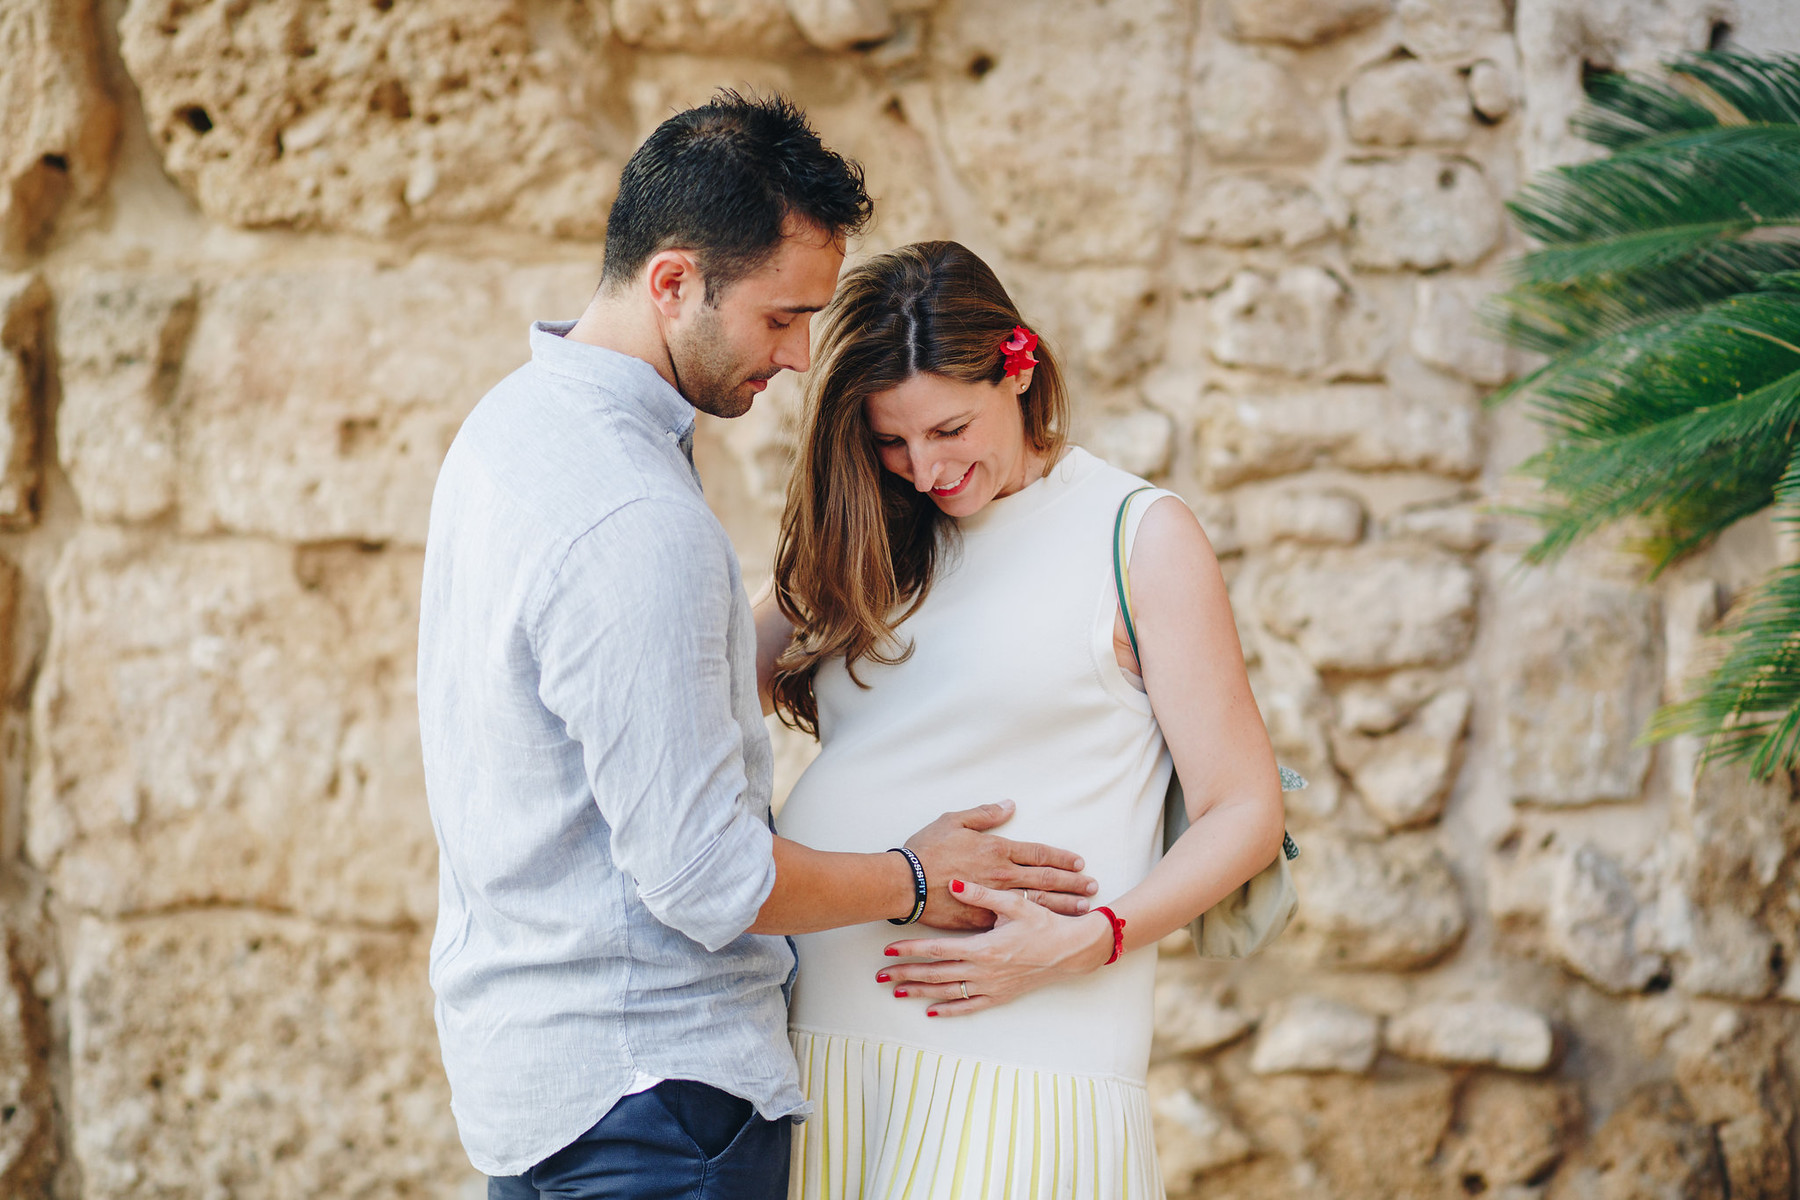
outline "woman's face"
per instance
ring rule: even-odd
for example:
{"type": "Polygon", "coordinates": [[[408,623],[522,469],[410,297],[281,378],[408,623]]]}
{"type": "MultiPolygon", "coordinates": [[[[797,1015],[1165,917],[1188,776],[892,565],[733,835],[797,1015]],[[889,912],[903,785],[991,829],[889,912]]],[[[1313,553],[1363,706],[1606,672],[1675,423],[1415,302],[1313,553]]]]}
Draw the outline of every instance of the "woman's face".
{"type": "Polygon", "coordinates": [[[969,517],[993,500],[1022,489],[1040,467],[1042,456],[1026,443],[1020,395],[1030,384],[1031,370],[994,384],[968,383],[928,373],[917,374],[895,388],[870,395],[864,410],[883,467],[928,495],[947,516],[969,517]]]}

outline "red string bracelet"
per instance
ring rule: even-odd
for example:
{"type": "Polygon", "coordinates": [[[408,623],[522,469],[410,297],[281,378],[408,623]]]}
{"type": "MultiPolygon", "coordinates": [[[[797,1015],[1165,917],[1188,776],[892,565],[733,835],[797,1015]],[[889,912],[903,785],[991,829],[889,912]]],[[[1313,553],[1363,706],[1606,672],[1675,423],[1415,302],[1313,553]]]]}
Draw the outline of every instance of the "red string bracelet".
{"type": "Polygon", "coordinates": [[[1105,916],[1111,926],[1113,942],[1112,954],[1103,965],[1109,965],[1119,958],[1123,949],[1123,938],[1126,921],[1118,916],[1108,906],[1098,906],[1093,910],[1105,916]]]}

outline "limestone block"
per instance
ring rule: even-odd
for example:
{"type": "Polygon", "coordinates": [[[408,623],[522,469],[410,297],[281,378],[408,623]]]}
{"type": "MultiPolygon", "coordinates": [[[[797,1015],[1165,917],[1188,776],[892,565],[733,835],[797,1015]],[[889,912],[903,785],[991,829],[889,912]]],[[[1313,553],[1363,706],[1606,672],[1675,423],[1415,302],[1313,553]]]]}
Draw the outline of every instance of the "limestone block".
{"type": "Polygon", "coordinates": [[[1132,474],[1147,478],[1159,476],[1168,470],[1173,447],[1174,423],[1166,414],[1149,409],[1102,418],[1095,430],[1092,446],[1093,452],[1106,461],[1132,474]]]}
{"type": "Polygon", "coordinates": [[[1366,806],[1390,829],[1409,828],[1434,822],[1442,813],[1454,774],[1472,703],[1468,690],[1454,687],[1438,694],[1398,731],[1377,737],[1341,734],[1334,742],[1337,759],[1352,779],[1366,806]]]}
{"type": "Polygon", "coordinates": [[[1471,1076],[1460,1098],[1457,1121],[1445,1149],[1450,1174],[1463,1183],[1465,1190],[1487,1195],[1508,1187],[1522,1187],[1552,1170],[1581,1129],[1582,1109],[1578,1088],[1569,1084],[1536,1081],[1512,1076],[1482,1073],[1471,1076]]]}
{"type": "Polygon", "coordinates": [[[191,533],[230,530],[304,541],[342,539],[422,545],[437,469],[462,419],[484,392],[529,358],[528,325],[533,318],[577,315],[595,284],[592,266],[534,266],[421,258],[394,270],[361,263],[337,263],[224,281],[203,298],[177,394],[183,417],[181,523],[191,533]]]}
{"type": "Polygon", "coordinates": [[[1521,109],[1524,125],[1518,140],[1527,172],[1592,157],[1597,151],[1568,128],[1570,119],[1584,101],[1584,77],[1591,68],[1627,71],[1655,71],[1677,51],[1706,49],[1719,23],[1734,27],[1740,22],[1739,5],[1729,0],[1655,0],[1654,4],[1627,0],[1517,0],[1513,23],[1521,70],[1521,109]]]}
{"type": "Polygon", "coordinates": [[[1683,990],[1694,994],[1750,1001],[1766,998],[1778,985],[1774,967],[1777,949],[1775,938],[1750,918],[1728,910],[1701,910],[1693,912],[1677,944],[1666,947],[1677,951],[1676,980],[1683,990]]]}
{"type": "Polygon", "coordinates": [[[1301,185],[1253,176],[1227,175],[1210,179],[1182,212],[1176,228],[1182,237],[1198,241],[1210,241],[1232,246],[1275,245],[1298,248],[1331,234],[1332,223],[1317,193],[1301,185]]]}
{"type": "Polygon", "coordinates": [[[1308,390],[1236,395],[1215,391],[1204,397],[1199,425],[1201,474],[1208,487],[1220,488],[1251,480],[1298,472],[1326,464],[1357,470],[1425,470],[1453,476],[1468,476],[1480,467],[1475,409],[1460,403],[1445,404],[1376,385],[1341,385],[1308,390]]]}
{"type": "Polygon", "coordinates": [[[1376,1017],[1347,1005],[1311,995],[1298,995],[1276,1007],[1262,1023],[1249,1065],[1256,1074],[1335,1071],[1359,1074],[1369,1071],[1380,1049],[1380,1023],[1376,1017]]]}
{"type": "Polygon", "coordinates": [[[1158,1157],[1165,1183],[1179,1191],[1192,1187],[1199,1176],[1249,1157],[1254,1150],[1251,1141],[1228,1118],[1196,1095],[1185,1083],[1184,1072],[1178,1067],[1164,1065],[1152,1068],[1147,1081],[1158,1157]]]}
{"type": "Polygon", "coordinates": [[[1240,39],[1284,42],[1296,45],[1312,45],[1360,28],[1380,19],[1390,11],[1392,0],[1227,0],[1226,9],[1232,32],[1240,39]]]}
{"type": "Polygon", "coordinates": [[[1323,830],[1310,832],[1305,849],[1292,867],[1301,905],[1290,935],[1319,965],[1349,969],[1411,970],[1434,962],[1460,943],[1467,921],[1460,889],[1443,856],[1428,840],[1418,837],[1397,837],[1378,842],[1349,838],[1323,830]]]}
{"type": "Polygon", "coordinates": [[[1395,9],[1400,21],[1402,42],[1406,49],[1419,58],[1456,58],[1472,53],[1489,36],[1506,31],[1508,16],[1505,0],[1396,0],[1395,9]]]}
{"type": "Polygon", "coordinates": [[[1700,774],[1676,811],[1691,854],[1683,865],[1685,889],[1701,907],[1748,915],[1757,913],[1780,876],[1782,866],[1800,846],[1800,804],[1795,801],[1793,785],[1779,774],[1766,781],[1755,781],[1741,764],[1713,764],[1700,774]]]}
{"type": "Polygon", "coordinates": [[[1298,79],[1275,61],[1220,46],[1204,66],[1193,100],[1195,129],[1209,154],[1221,162],[1305,161],[1316,157],[1326,143],[1326,129],[1316,106],[1308,100],[1298,79]]]}
{"type": "Polygon", "coordinates": [[[1370,735],[1390,734],[1407,721],[1441,689],[1443,680],[1437,673],[1424,670],[1397,671],[1376,679],[1353,680],[1337,693],[1338,725],[1340,729],[1370,735]]]}
{"type": "Polygon", "coordinates": [[[0,1194],[19,1197],[48,1195],[57,1156],[56,1114],[50,1063],[51,1027],[44,1003],[29,983],[33,970],[14,929],[0,929],[0,1194]]]}
{"type": "Polygon", "coordinates": [[[1733,1193],[1727,1191],[1711,1128],[1695,1122],[1691,1111],[1673,1084],[1663,1083],[1643,1086],[1613,1112],[1570,1164],[1553,1177],[1547,1200],[1642,1200],[1649,1197],[1667,1197],[1671,1200],[1724,1200],[1733,1193]]]}
{"type": "Polygon", "coordinates": [[[1622,993],[1641,991],[1666,968],[1663,957],[1645,947],[1648,930],[1640,920],[1639,907],[1630,882],[1619,863],[1590,842],[1562,858],[1552,879],[1546,917],[1548,949],[1564,965],[1607,991],[1622,993]]]}
{"type": "Polygon", "coordinates": [[[1708,1017],[1701,1012],[1671,1039],[1677,1080],[1698,1121],[1715,1125],[1730,1197],[1782,1200],[1792,1196],[1792,1171],[1787,1142],[1794,1118],[1794,1096],[1783,1066],[1783,1048],[1792,1040],[1789,1026],[1751,1010],[1723,1009],[1708,1017]]]}
{"type": "Polygon", "coordinates": [[[1410,336],[1411,349],[1421,360],[1479,384],[1494,385],[1505,382],[1517,372],[1517,355],[1497,339],[1486,335],[1479,322],[1480,305],[1496,290],[1493,285],[1484,281],[1433,276],[1419,279],[1415,286],[1414,316],[1410,336]]]}
{"type": "Polygon", "coordinates": [[[66,906],[113,915],[203,904],[254,905],[335,920],[377,923],[428,921],[435,909],[435,841],[425,820],[413,674],[420,555],[370,552],[348,545],[299,550],[259,541],[176,542],[160,535],[89,526],[71,540],[48,585],[52,637],[34,699],[33,738],[40,759],[32,777],[27,848],[66,906]]]}
{"type": "Polygon", "coordinates": [[[45,337],[50,295],[42,280],[34,274],[0,275],[0,528],[23,528],[35,523],[40,475],[38,463],[46,354],[45,337]]]}
{"type": "Polygon", "coordinates": [[[1495,607],[1495,645],[1505,649],[1495,662],[1494,692],[1501,725],[1498,734],[1499,763],[1515,801],[1562,807],[1637,798],[1649,769],[1650,753],[1634,743],[1659,701],[1661,676],[1657,650],[1658,621],[1655,599],[1640,587],[1579,575],[1572,570],[1530,569],[1508,574],[1495,607]]]}
{"type": "Polygon", "coordinates": [[[788,11],[806,39],[820,49],[833,52],[882,41],[895,34],[896,22],[886,0],[787,0],[788,11]]]}
{"type": "MultiPolygon", "coordinates": [[[[599,237],[626,151],[626,133],[609,123],[611,81],[593,20],[571,5],[533,29],[534,7],[525,0],[446,0],[432,5],[300,0],[274,0],[247,8],[230,0],[131,0],[120,21],[120,46],[166,168],[209,217],[239,225],[383,233],[415,223],[491,223],[565,237],[599,237]],[[554,33],[548,22],[572,21],[554,33]]],[[[762,0],[786,22],[781,0],[762,0]]]]}
{"type": "Polygon", "coordinates": [[[1340,173],[1338,186],[1351,206],[1350,260],[1358,266],[1376,269],[1413,268],[1423,270],[1472,264],[1498,244],[1504,223],[1499,200],[1481,168],[1466,160],[1417,153],[1400,160],[1348,164],[1340,173]]]}
{"type": "Polygon", "coordinates": [[[1101,385],[1122,385],[1161,357],[1168,321],[1163,319],[1162,286],[1158,273],[1146,267],[1086,267],[1064,270],[1020,269],[1019,286],[1013,295],[1025,317],[1046,339],[1065,367],[1101,385]]]}
{"type": "Polygon", "coordinates": [[[1260,576],[1254,567],[1241,575],[1232,588],[1232,604],[1248,659],[1255,660],[1249,674],[1253,694],[1262,713],[1278,760],[1308,778],[1309,787],[1284,795],[1290,820],[1319,820],[1335,814],[1339,798],[1338,776],[1331,762],[1325,727],[1330,715],[1330,704],[1316,669],[1297,647],[1252,623],[1245,625],[1253,608],[1250,600],[1259,585],[1260,576]]]}
{"type": "Polygon", "coordinates": [[[1447,1065],[1489,1066],[1520,1072],[1539,1072],[1550,1064],[1555,1039],[1548,1022],[1539,1012],[1520,1006],[1490,999],[1426,1004],[1390,1018],[1385,1031],[1385,1046],[1393,1053],[1410,1058],[1447,1065]]]}
{"type": "Polygon", "coordinates": [[[1170,1055],[1199,1055],[1235,1041],[1253,1028],[1254,1020],[1238,1008],[1213,996],[1198,992],[1183,979],[1159,979],[1155,991],[1155,1029],[1158,1049],[1170,1055]]]}
{"type": "Polygon", "coordinates": [[[402,1197],[450,1192],[470,1174],[452,1124],[426,980],[426,934],[319,928],[299,920],[242,912],[213,910],[114,922],[83,918],[74,929],[70,971],[70,1121],[85,1197],[103,1200],[150,1196],[230,1195],[402,1197]]]}
{"type": "Polygon", "coordinates": [[[1262,621],[1277,635],[1293,640],[1319,670],[1378,671],[1451,662],[1465,653],[1473,633],[1478,586],[1473,572],[1459,560],[1435,550],[1385,544],[1371,547],[1325,549],[1300,557],[1269,573],[1257,597],[1262,621]]]}
{"type": "Polygon", "coordinates": [[[62,394],[57,410],[57,454],[89,519],[140,522],[163,515],[175,502],[177,473],[175,416],[171,406],[175,379],[194,317],[197,291],[193,281],[173,276],[118,272],[88,272],[74,282],[58,308],[57,339],[62,394]]]}
{"type": "Polygon", "coordinates": [[[117,127],[116,108],[101,83],[95,22],[98,6],[86,0],[11,0],[0,8],[0,192],[0,260],[30,251],[39,243],[67,199],[87,200],[99,194],[107,180],[117,127]]]}
{"type": "MultiPolygon", "coordinates": [[[[1363,309],[1353,291],[1336,275],[1315,266],[1286,267],[1273,277],[1254,271],[1237,272],[1226,287],[1208,302],[1208,350],[1219,363],[1305,375],[1327,372],[1350,359],[1379,357],[1380,349],[1357,344],[1366,339],[1366,332],[1356,327],[1363,309]]],[[[1368,369],[1363,363],[1357,363],[1359,375],[1368,369]]]]}
{"type": "Polygon", "coordinates": [[[1345,107],[1350,137],[1360,142],[1379,145],[1454,144],[1468,136],[1472,128],[1471,109],[1466,84],[1454,70],[1411,59],[1398,59],[1379,64],[1357,74],[1345,91],[1345,107]]]}
{"type": "Polygon", "coordinates": [[[1421,539],[1456,553],[1473,553],[1486,547],[1493,539],[1493,522],[1478,506],[1465,504],[1434,504],[1404,509],[1390,517],[1383,525],[1389,537],[1421,539]]]}
{"type": "Polygon", "coordinates": [[[1349,492],[1300,488],[1264,488],[1248,490],[1238,498],[1236,520],[1245,544],[1254,546],[1267,545],[1280,541],[1349,546],[1361,539],[1366,516],[1361,500],[1349,492]]]}
{"type": "MultiPolygon", "coordinates": [[[[789,5],[782,0],[737,0],[723,5],[709,0],[612,0],[612,29],[623,42],[649,50],[669,50],[696,53],[766,52],[796,49],[797,31],[789,18],[789,5]]],[[[799,7],[824,30],[848,19],[866,21],[869,14],[854,12],[861,4],[802,3],[799,7]]]]}
{"type": "Polygon", "coordinates": [[[1338,1074],[1247,1076],[1232,1087],[1233,1107],[1240,1121],[1265,1143],[1279,1137],[1282,1154],[1297,1164],[1281,1163],[1283,1170],[1262,1189],[1237,1193],[1244,1198],[1294,1200],[1312,1195],[1344,1200],[1435,1200],[1461,1192],[1443,1177],[1436,1157],[1455,1112],[1456,1081],[1451,1073],[1420,1065],[1384,1062],[1373,1076],[1338,1074]]]}
{"type": "Polygon", "coordinates": [[[1512,113],[1516,100],[1513,80],[1507,71],[1491,60],[1483,59],[1472,65],[1468,77],[1468,90],[1471,105],[1476,112],[1491,122],[1499,122],[1512,113]]]}
{"type": "Polygon", "coordinates": [[[1008,254],[1048,264],[1154,262],[1165,225],[1178,197],[1182,177],[1185,71],[1192,7],[1177,0],[1146,0],[1128,5],[1095,5],[1082,0],[1055,0],[1033,5],[1027,18],[1010,0],[953,0],[933,17],[933,56],[939,68],[935,84],[944,148],[1008,254]]]}

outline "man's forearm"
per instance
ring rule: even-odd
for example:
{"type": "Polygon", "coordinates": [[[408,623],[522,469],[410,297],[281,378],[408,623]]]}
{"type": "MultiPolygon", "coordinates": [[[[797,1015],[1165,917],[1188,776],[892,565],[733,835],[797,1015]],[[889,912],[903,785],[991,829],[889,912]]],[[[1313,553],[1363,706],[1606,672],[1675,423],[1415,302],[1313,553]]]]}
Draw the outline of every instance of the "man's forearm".
{"type": "Polygon", "coordinates": [[[892,853],[861,854],[822,852],[778,836],[774,841],[775,883],[748,932],[763,934],[795,934],[860,924],[907,915],[914,903],[914,877],[903,855],[892,853]]]}

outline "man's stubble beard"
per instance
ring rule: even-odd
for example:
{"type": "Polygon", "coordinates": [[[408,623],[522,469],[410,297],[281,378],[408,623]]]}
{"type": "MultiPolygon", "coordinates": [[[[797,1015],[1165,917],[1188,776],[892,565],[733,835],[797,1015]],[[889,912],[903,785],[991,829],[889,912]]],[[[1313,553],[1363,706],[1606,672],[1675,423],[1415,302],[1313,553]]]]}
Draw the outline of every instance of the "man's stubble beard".
{"type": "Polygon", "coordinates": [[[744,393],[741,386],[749,379],[764,377],[750,373],[736,360],[725,332],[722,316],[716,307],[707,305],[702,307],[691,326],[680,336],[669,343],[669,356],[679,391],[698,411],[722,418],[735,418],[749,411],[756,393],[744,393]]]}

